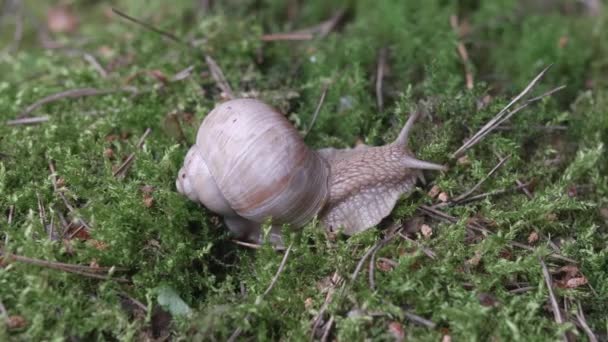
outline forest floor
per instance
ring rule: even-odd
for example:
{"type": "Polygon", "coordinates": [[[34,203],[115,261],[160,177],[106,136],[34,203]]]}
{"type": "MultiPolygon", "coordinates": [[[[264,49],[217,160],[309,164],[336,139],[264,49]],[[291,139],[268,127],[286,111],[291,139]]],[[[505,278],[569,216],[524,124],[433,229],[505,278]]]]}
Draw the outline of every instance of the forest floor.
{"type": "Polygon", "coordinates": [[[597,1],[406,1],[238,0],[216,1],[63,1],[3,0],[0,13],[0,340],[227,340],[378,340],[467,341],[608,340],[608,13],[597,1]],[[350,147],[359,141],[375,146],[393,140],[412,110],[422,112],[409,144],[418,158],[451,166],[447,172],[428,172],[427,182],[399,200],[391,215],[377,227],[352,237],[327,235],[314,221],[300,231],[286,231],[289,251],[277,251],[269,244],[246,247],[234,242],[220,218],[176,192],[175,178],[202,119],[216,104],[231,97],[258,97],[282,110],[312,147],[350,147]],[[452,155],[549,65],[549,69],[516,106],[529,104],[460,156],[452,155]],[[158,33],[112,11],[112,7],[165,32],[158,33]],[[532,102],[528,100],[564,85],[554,93],[532,102]]]}

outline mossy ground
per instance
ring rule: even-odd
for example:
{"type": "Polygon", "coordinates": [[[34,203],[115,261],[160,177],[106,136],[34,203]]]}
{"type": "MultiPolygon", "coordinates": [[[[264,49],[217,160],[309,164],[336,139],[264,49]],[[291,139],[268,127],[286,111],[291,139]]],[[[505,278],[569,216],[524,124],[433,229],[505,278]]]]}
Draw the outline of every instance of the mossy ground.
{"type": "MultiPolygon", "coordinates": [[[[590,15],[575,1],[286,1],[218,1],[208,12],[200,9],[198,1],[69,1],[81,24],[75,32],[50,37],[63,48],[43,49],[39,40],[49,4],[24,0],[23,37],[17,50],[0,53],[0,245],[4,259],[0,265],[0,300],[7,316],[24,318],[22,322],[0,320],[0,340],[135,340],[169,335],[175,340],[225,339],[241,326],[243,339],[308,340],[312,321],[326,300],[327,280],[335,271],[347,280],[330,301],[324,320],[335,320],[329,338],[390,340],[399,326],[407,339],[437,341],[447,334],[455,340],[557,340],[567,331],[581,339],[587,338],[576,322],[576,305],[579,301],[591,329],[602,339],[608,339],[608,174],[608,45],[608,12],[590,15]],[[284,255],[267,246],[255,251],[233,244],[218,218],[175,192],[174,180],[198,124],[222,97],[201,55],[214,57],[236,94],[261,98],[284,110],[300,131],[307,131],[322,90],[329,84],[326,100],[306,143],[314,147],[348,147],[360,139],[371,145],[393,140],[412,109],[423,108],[429,115],[418,123],[411,143],[419,158],[444,163],[460,144],[492,117],[546,65],[555,64],[533,93],[538,94],[565,83],[568,88],[515,116],[508,124],[510,129],[498,131],[468,152],[469,165],[457,164],[401,200],[383,228],[421,214],[415,209],[438,202],[426,194],[434,183],[451,197],[467,191],[498,163],[497,155],[511,157],[482,187],[479,193],[514,187],[517,180],[534,183],[532,200],[519,191],[443,210],[459,219],[455,224],[424,218],[434,233],[427,240],[417,233],[411,237],[437,255],[429,259],[415,243],[396,237],[376,255],[375,290],[370,288],[367,262],[354,282],[349,278],[365,252],[385,235],[382,228],[332,242],[313,224],[287,237],[294,245],[285,267],[272,291],[262,298],[284,255]],[[551,271],[572,263],[551,259],[548,238],[558,243],[563,255],[574,260],[590,286],[554,289],[567,323],[555,324],[539,260],[544,257],[551,271]],[[127,84],[139,88],[140,94],[120,93],[56,101],[38,108],[31,116],[49,115],[49,122],[30,126],[8,126],[3,121],[15,119],[27,106],[48,95],[75,88],[117,89],[127,84]],[[82,265],[117,266],[111,277],[126,277],[129,283],[96,279],[9,259],[10,255],[82,265]],[[347,12],[332,33],[309,41],[261,42],[262,33],[285,32],[317,25],[343,7],[347,12]],[[188,49],[109,13],[111,5],[196,44],[188,49]],[[470,28],[462,38],[468,51],[475,88],[466,90],[462,62],[456,49],[459,38],[450,24],[450,15],[456,15],[470,28]],[[388,48],[383,111],[376,107],[375,74],[380,49],[388,48]],[[466,226],[471,218],[484,223],[494,233],[470,237],[466,226]],[[133,151],[137,156],[123,179],[112,176],[115,169],[133,151]],[[168,78],[192,64],[194,73],[182,81],[164,82],[162,74],[168,78]],[[110,74],[104,79],[83,56],[84,51],[94,56],[110,74]],[[434,328],[417,325],[405,317],[408,311],[436,323],[434,328]],[[54,191],[49,159],[54,162],[60,190],[54,191]],[[75,222],[64,237],[61,215],[75,222]],[[147,128],[152,130],[140,150],[135,144],[147,128]],[[90,227],[70,238],[82,218],[90,227]],[[510,292],[516,282],[529,290],[518,294],[510,292]],[[70,213],[59,195],[60,191],[75,208],[70,213]],[[512,248],[512,241],[530,245],[532,250],[512,248]],[[538,242],[527,242],[534,231],[540,234],[538,242]],[[41,223],[39,202],[47,216],[41,223]],[[140,301],[146,308],[138,308],[130,298],[140,301]],[[49,236],[51,221],[56,233],[49,236]]],[[[5,47],[12,42],[15,15],[1,18],[0,39],[5,47]]]]}

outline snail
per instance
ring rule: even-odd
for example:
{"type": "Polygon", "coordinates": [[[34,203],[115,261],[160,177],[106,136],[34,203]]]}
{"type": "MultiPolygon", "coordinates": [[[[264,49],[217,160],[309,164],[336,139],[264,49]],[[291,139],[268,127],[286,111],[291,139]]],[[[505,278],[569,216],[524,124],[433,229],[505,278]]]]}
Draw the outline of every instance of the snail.
{"type": "Polygon", "coordinates": [[[412,191],[423,170],[445,170],[444,166],[416,159],[406,143],[417,115],[411,114],[396,140],[384,146],[359,145],[349,149],[324,148],[319,150],[310,149],[300,134],[284,115],[270,105],[255,99],[234,99],[217,105],[205,118],[199,128],[195,143],[188,151],[176,181],[177,190],[193,201],[224,217],[225,225],[239,238],[257,241],[262,239],[261,225],[271,219],[270,241],[281,242],[281,225],[288,224],[294,228],[302,227],[316,216],[327,231],[343,230],[346,235],[352,235],[375,226],[391,212],[400,196],[412,191]]]}

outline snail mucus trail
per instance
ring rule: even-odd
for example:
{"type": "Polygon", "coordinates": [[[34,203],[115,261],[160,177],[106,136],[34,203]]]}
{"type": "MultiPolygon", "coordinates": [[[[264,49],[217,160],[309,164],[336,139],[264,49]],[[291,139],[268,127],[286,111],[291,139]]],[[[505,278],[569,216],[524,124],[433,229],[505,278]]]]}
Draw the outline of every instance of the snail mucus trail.
{"type": "Polygon", "coordinates": [[[349,149],[326,148],[315,150],[309,148],[298,131],[278,110],[256,99],[236,99],[219,104],[204,119],[197,133],[196,142],[189,150],[176,180],[177,190],[191,200],[202,204],[210,210],[222,216],[228,228],[238,238],[259,242],[262,238],[261,225],[271,218],[272,224],[270,240],[276,243],[281,241],[281,225],[288,224],[295,229],[301,227],[317,216],[321,224],[329,231],[343,230],[345,234],[352,235],[375,226],[391,212],[400,196],[412,191],[423,170],[445,170],[444,166],[416,159],[407,145],[409,134],[416,119],[416,113],[410,116],[396,140],[383,146],[360,145],[349,149]]]}

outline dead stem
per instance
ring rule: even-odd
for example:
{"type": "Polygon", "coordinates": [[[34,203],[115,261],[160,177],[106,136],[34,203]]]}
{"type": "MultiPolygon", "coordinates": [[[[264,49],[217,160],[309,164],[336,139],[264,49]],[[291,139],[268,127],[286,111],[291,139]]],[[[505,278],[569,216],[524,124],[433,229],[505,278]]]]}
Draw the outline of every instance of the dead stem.
{"type": "MultiPolygon", "coordinates": [[[[130,167],[135,157],[135,152],[132,152],[127,158],[117,169],[113,174],[114,177],[123,178],[130,167]]],[[[145,140],[151,132],[151,128],[147,128],[144,133],[140,138],[136,146],[137,150],[142,148],[145,141],[145,140]]]]}
{"type": "Polygon", "coordinates": [[[329,88],[329,84],[325,84],[322,89],[321,97],[320,98],[314,113],[310,124],[303,136],[304,138],[309,134],[312,129],[313,128],[323,104],[327,93],[329,88]]]}
{"type": "Polygon", "coordinates": [[[386,70],[387,65],[387,61],[388,49],[384,47],[379,50],[376,74],[376,81],[375,85],[376,97],[378,111],[383,112],[383,81],[386,70]]]}

